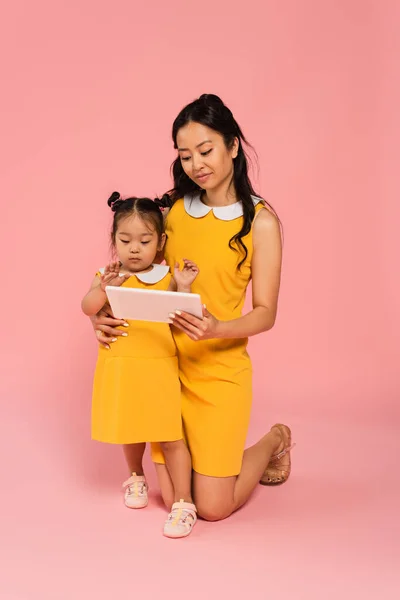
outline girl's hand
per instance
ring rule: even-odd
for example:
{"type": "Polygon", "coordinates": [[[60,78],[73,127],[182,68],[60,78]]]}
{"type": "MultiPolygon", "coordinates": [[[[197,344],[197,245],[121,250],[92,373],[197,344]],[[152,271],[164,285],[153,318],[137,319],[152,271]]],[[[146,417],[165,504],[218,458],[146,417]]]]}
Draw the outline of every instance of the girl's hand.
{"type": "Polygon", "coordinates": [[[176,311],[169,315],[175,327],[187,334],[192,340],[197,341],[210,339],[214,339],[220,337],[220,330],[221,322],[208,312],[204,304],[203,307],[203,319],[201,319],[182,311],[176,311]]]}
{"type": "Polygon", "coordinates": [[[100,287],[104,292],[107,285],[114,286],[120,286],[131,276],[127,274],[120,274],[119,272],[120,266],[119,262],[115,262],[111,263],[105,267],[104,272],[100,277],[100,287]]]}
{"type": "Polygon", "coordinates": [[[114,318],[111,311],[110,307],[105,307],[96,315],[90,317],[97,339],[100,344],[108,349],[110,343],[117,341],[117,336],[128,335],[124,330],[116,329],[119,326],[123,325],[124,327],[128,327],[128,324],[123,320],[114,318]]]}
{"type": "Polygon", "coordinates": [[[186,290],[190,292],[190,287],[196,278],[199,272],[199,269],[196,264],[192,261],[186,259],[182,259],[184,264],[181,271],[179,267],[179,263],[175,263],[174,274],[174,278],[177,285],[178,291],[186,290]]]}

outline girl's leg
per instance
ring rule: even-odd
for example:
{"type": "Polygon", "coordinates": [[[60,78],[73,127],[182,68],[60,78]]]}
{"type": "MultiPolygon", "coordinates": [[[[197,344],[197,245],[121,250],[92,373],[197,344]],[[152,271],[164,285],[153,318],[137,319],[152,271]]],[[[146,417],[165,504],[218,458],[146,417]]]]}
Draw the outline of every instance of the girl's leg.
{"type": "Polygon", "coordinates": [[[134,444],[127,444],[123,445],[123,450],[130,474],[135,473],[139,476],[143,476],[144,474],[143,467],[142,463],[146,445],[145,443],[138,443],[134,444]]]}
{"type": "Polygon", "coordinates": [[[181,440],[170,442],[163,442],[160,444],[164,455],[168,472],[170,476],[173,488],[173,502],[177,502],[181,500],[188,503],[193,503],[191,490],[192,470],[191,456],[185,442],[181,440]]]}
{"type": "Polygon", "coordinates": [[[256,486],[259,482],[269,462],[272,455],[280,451],[286,444],[286,439],[283,439],[278,429],[274,428],[260,440],[244,452],[241,473],[236,477],[228,477],[224,478],[207,476],[194,472],[193,477],[194,497],[199,516],[211,521],[217,521],[228,517],[248,500],[256,486]]]}
{"type": "Polygon", "coordinates": [[[148,487],[144,475],[142,463],[144,452],[146,447],[146,443],[139,443],[135,444],[127,444],[122,446],[131,476],[124,482],[123,486],[125,489],[125,504],[128,508],[137,509],[145,508],[148,504],[148,487]]]}

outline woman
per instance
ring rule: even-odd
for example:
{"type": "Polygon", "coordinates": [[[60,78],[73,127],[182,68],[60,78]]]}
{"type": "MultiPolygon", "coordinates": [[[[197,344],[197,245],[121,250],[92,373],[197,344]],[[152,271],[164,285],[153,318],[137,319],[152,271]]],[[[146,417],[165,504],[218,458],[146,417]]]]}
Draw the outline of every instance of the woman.
{"type": "MultiPolygon", "coordinates": [[[[287,426],[277,425],[251,448],[244,450],[249,421],[252,396],[251,382],[252,378],[251,362],[246,350],[247,338],[273,328],[276,318],[281,268],[281,238],[279,221],[269,206],[255,195],[248,174],[248,166],[243,146],[246,141],[231,112],[216,95],[203,95],[180,111],[173,125],[173,139],[178,155],[173,164],[174,189],[159,202],[170,209],[166,218],[167,244],[165,254],[167,263],[171,266],[186,257],[198,263],[200,271],[192,291],[200,294],[205,305],[203,320],[178,311],[173,315],[174,335],[178,350],[182,391],[182,413],[186,438],[192,455],[194,500],[199,515],[208,520],[218,520],[226,518],[245,503],[258,483],[274,485],[286,482],[290,473],[291,432],[287,426]],[[253,310],[241,317],[247,287],[252,280],[253,310]]],[[[169,509],[173,501],[173,488],[159,448],[153,446],[153,456],[164,501],[169,509]]],[[[92,319],[99,341],[108,345],[110,338],[122,334],[115,327],[122,323],[103,314],[92,319]]]]}

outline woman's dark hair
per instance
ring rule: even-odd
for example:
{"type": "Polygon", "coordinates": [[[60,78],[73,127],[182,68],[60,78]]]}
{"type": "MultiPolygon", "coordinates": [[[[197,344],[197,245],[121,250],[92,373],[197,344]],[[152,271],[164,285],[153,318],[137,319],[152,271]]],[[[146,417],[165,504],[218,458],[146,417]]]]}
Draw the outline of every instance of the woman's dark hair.
{"type": "Polygon", "coordinates": [[[115,245],[116,235],[118,228],[119,222],[123,219],[132,215],[137,215],[143,220],[151,223],[160,239],[164,231],[164,221],[162,212],[159,206],[159,202],[154,201],[148,198],[144,198],[130,197],[126,199],[121,199],[119,192],[113,192],[107,202],[114,214],[111,232],[111,242],[113,246],[115,245]]]}
{"type": "MultiPolygon", "coordinates": [[[[236,137],[239,143],[238,154],[234,161],[234,168],[233,181],[236,193],[243,206],[243,221],[242,228],[230,239],[229,246],[234,250],[243,252],[243,257],[238,266],[238,270],[246,260],[248,252],[242,239],[250,232],[255,213],[255,208],[252,196],[257,196],[251,183],[248,172],[248,160],[243,145],[250,147],[231,111],[218,96],[211,94],[204,94],[182,109],[173,123],[172,132],[174,147],[177,148],[177,135],[180,129],[190,122],[200,123],[221,134],[228,149],[232,148],[236,137]]],[[[190,179],[183,169],[180,158],[178,156],[171,167],[174,183],[173,189],[158,202],[160,206],[168,207],[173,205],[175,201],[187,194],[193,194],[202,190],[194,181],[190,179]]],[[[274,208],[266,203],[275,215],[274,208]]]]}

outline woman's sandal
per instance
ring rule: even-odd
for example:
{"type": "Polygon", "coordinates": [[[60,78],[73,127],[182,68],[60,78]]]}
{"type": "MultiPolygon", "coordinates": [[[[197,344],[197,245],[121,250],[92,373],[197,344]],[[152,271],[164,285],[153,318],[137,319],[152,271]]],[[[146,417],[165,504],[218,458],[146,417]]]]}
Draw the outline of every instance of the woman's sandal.
{"type": "Polygon", "coordinates": [[[270,429],[277,428],[281,435],[284,446],[280,452],[272,456],[266,469],[260,481],[260,485],[271,486],[276,486],[285,483],[289,478],[291,471],[291,463],[290,452],[296,444],[292,444],[291,439],[291,432],[288,426],[281,424],[276,424],[270,429]],[[287,454],[288,456],[285,464],[280,464],[282,460],[287,454]]]}

